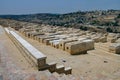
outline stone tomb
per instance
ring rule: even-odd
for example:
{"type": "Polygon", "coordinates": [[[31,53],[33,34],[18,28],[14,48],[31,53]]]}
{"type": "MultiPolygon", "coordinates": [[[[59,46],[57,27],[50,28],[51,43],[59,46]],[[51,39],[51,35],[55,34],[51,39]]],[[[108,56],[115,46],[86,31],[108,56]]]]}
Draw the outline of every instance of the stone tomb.
{"type": "Polygon", "coordinates": [[[59,38],[47,38],[43,40],[43,43],[46,45],[50,45],[50,41],[55,40],[59,40],[59,38]]]}
{"type": "Polygon", "coordinates": [[[115,33],[109,33],[107,37],[107,41],[113,43],[117,40],[116,35],[115,33]]]}
{"type": "Polygon", "coordinates": [[[30,38],[30,33],[32,32],[25,32],[24,34],[26,35],[24,36],[30,38]]]}
{"type": "Polygon", "coordinates": [[[103,43],[107,42],[107,37],[105,36],[103,37],[102,37],[98,40],[101,40],[99,41],[103,43]]]}
{"type": "Polygon", "coordinates": [[[68,43],[65,44],[65,51],[66,51],[73,55],[76,54],[82,54],[87,53],[88,50],[90,50],[94,49],[94,41],[90,39],[87,40],[79,41],[68,43]]]}
{"type": "Polygon", "coordinates": [[[36,32],[35,32],[31,34],[31,38],[35,40],[36,38],[36,36],[40,35],[44,35],[44,33],[36,32]]]}
{"type": "Polygon", "coordinates": [[[59,48],[59,45],[60,41],[64,40],[62,39],[58,39],[60,40],[55,40],[51,42],[52,46],[55,48],[59,48]]]}
{"type": "Polygon", "coordinates": [[[76,39],[72,40],[74,39],[65,39],[67,40],[63,40],[59,42],[59,49],[65,50],[65,44],[68,43],[73,42],[78,40],[76,39]]]}
{"type": "Polygon", "coordinates": [[[113,43],[113,44],[109,46],[109,51],[116,54],[120,54],[120,43],[113,43]]]}
{"type": "Polygon", "coordinates": [[[95,41],[93,42],[97,42],[96,43],[100,41],[99,39],[101,38],[98,36],[99,37],[95,37],[91,38],[95,41]]]}
{"type": "Polygon", "coordinates": [[[43,43],[44,39],[55,38],[54,36],[39,36],[38,39],[39,42],[42,43],[43,43]]]}

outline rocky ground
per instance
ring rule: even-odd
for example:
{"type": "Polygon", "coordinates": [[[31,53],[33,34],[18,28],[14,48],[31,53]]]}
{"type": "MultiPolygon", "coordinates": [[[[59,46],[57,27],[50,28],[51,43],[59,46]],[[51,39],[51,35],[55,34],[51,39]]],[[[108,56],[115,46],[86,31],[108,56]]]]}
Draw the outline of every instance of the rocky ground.
{"type": "Polygon", "coordinates": [[[110,45],[108,44],[110,43],[105,43],[103,44],[99,43],[95,44],[95,50],[89,51],[88,54],[82,55],[78,55],[72,56],[68,53],[64,51],[50,47],[51,46],[46,46],[34,40],[26,38],[25,37],[21,35],[23,37],[30,43],[34,46],[39,50],[42,51],[46,56],[47,54],[47,62],[50,62],[55,61],[59,64],[63,64],[66,66],[71,66],[73,70],[72,71],[72,75],[67,75],[67,76],[63,74],[59,75],[56,73],[51,74],[49,71],[40,71],[38,72],[35,67],[28,63],[27,61],[9,38],[5,33],[2,27],[0,27],[0,79],[7,80],[119,80],[120,78],[120,55],[116,55],[108,52],[107,50],[108,50],[106,46],[110,45]]]}

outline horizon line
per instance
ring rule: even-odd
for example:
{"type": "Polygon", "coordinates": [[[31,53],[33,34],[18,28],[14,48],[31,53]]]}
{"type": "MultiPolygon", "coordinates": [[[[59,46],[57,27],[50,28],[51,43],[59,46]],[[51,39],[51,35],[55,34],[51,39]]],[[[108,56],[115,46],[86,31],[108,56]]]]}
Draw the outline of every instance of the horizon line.
{"type": "Polygon", "coordinates": [[[119,11],[120,9],[101,9],[97,10],[80,10],[69,12],[60,13],[58,12],[59,13],[46,12],[39,12],[27,13],[18,13],[14,14],[16,13],[11,14],[13,13],[4,14],[0,14],[1,15],[26,15],[39,14],[59,14],[57,15],[62,14],[66,14],[78,12],[85,12],[98,11],[103,11],[114,10],[119,11]]]}

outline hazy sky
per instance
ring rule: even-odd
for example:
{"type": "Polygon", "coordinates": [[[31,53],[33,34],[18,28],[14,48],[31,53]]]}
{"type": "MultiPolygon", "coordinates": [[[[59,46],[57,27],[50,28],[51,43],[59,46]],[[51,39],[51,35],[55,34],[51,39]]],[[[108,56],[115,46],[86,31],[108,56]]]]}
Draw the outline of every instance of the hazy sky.
{"type": "Polygon", "coordinates": [[[120,0],[0,0],[0,14],[24,14],[39,13],[65,13],[77,11],[82,10],[82,11],[86,10],[84,11],[89,10],[100,10],[100,9],[104,10],[109,9],[115,9],[120,10],[120,0]]]}

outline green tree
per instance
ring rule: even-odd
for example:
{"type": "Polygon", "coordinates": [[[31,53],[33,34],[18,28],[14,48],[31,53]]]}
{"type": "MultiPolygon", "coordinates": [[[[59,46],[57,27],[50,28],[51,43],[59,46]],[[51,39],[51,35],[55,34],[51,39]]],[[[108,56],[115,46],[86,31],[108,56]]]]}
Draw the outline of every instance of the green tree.
{"type": "Polygon", "coordinates": [[[117,18],[120,18],[120,14],[118,14],[117,18]]]}
{"type": "Polygon", "coordinates": [[[113,32],[113,30],[109,27],[105,30],[108,32],[113,32]]]}

